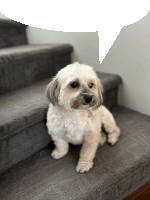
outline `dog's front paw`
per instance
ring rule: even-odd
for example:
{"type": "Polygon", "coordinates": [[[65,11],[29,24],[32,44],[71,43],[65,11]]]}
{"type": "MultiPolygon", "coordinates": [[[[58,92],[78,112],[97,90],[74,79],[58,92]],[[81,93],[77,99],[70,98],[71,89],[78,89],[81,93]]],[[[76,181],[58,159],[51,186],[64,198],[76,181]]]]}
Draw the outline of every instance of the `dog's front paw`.
{"type": "Polygon", "coordinates": [[[89,168],[92,168],[93,164],[94,163],[89,161],[85,161],[83,162],[79,162],[76,168],[76,171],[82,173],[87,172],[91,169],[89,168]]]}
{"type": "Polygon", "coordinates": [[[63,157],[67,154],[66,153],[62,153],[61,151],[61,153],[59,152],[55,149],[54,149],[51,155],[53,158],[58,159],[63,157]]]}

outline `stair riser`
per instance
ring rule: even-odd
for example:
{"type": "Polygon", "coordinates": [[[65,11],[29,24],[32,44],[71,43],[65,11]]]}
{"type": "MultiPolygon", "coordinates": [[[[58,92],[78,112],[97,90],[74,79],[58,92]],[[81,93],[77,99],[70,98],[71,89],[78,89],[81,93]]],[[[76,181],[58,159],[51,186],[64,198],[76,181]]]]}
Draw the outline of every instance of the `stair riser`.
{"type": "MultiPolygon", "coordinates": [[[[1,162],[0,169],[0,173],[6,170],[17,163],[27,158],[36,152],[47,146],[51,140],[51,139],[47,132],[46,123],[46,119],[47,107],[45,107],[41,112],[41,116],[44,116],[43,117],[42,121],[28,127],[24,128],[25,129],[18,131],[20,132],[13,133],[9,136],[0,140],[0,158],[1,162]]],[[[109,109],[115,106],[117,103],[118,87],[115,88],[106,92],[104,92],[104,105],[108,107],[109,109]]]]}
{"type": "Polygon", "coordinates": [[[26,33],[24,28],[7,27],[6,27],[0,27],[0,48],[11,47],[21,45],[27,44],[28,43],[26,33]]]}
{"type": "Polygon", "coordinates": [[[116,106],[117,104],[118,91],[118,87],[115,88],[104,93],[103,98],[104,103],[102,104],[104,105],[108,108],[110,109],[116,106]]]}
{"type": "Polygon", "coordinates": [[[46,78],[54,76],[58,70],[62,68],[71,63],[71,57],[70,52],[67,52],[63,54],[60,54],[53,56],[47,53],[48,54],[36,54],[26,57],[22,57],[17,60],[13,60],[13,56],[7,57],[9,58],[5,57],[0,59],[0,95],[19,89],[30,85],[46,78]]]}
{"type": "Polygon", "coordinates": [[[0,173],[4,171],[17,163],[29,157],[30,156],[43,148],[48,145],[51,140],[50,136],[47,133],[47,129],[45,125],[45,121],[43,121],[38,123],[24,129],[16,133],[15,133],[9,137],[2,140],[0,140],[0,161],[1,159],[0,166],[0,173]]]}

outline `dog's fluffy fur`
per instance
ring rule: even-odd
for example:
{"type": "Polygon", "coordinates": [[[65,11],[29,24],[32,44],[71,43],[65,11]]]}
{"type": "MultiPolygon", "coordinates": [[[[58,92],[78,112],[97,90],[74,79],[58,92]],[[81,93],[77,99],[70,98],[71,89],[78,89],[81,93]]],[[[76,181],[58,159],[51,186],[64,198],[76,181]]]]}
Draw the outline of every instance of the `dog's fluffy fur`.
{"type": "Polygon", "coordinates": [[[75,63],[67,66],[59,71],[53,79],[48,85],[46,89],[46,94],[50,101],[49,109],[47,115],[47,124],[48,132],[51,136],[56,146],[52,153],[52,157],[56,159],[63,157],[68,153],[69,147],[69,143],[76,144],[82,144],[82,148],[80,154],[80,158],[77,165],[76,170],[81,173],[86,172],[93,166],[93,160],[95,156],[98,145],[103,145],[106,141],[106,134],[102,130],[102,124],[109,137],[107,140],[112,146],[117,142],[120,135],[120,129],[116,125],[115,121],[112,115],[107,108],[102,105],[103,100],[102,95],[102,86],[99,79],[96,74],[90,66],[85,65],[77,63],[75,63]],[[85,96],[89,99],[86,100],[85,96]],[[89,100],[91,98],[93,100],[89,100]]]}

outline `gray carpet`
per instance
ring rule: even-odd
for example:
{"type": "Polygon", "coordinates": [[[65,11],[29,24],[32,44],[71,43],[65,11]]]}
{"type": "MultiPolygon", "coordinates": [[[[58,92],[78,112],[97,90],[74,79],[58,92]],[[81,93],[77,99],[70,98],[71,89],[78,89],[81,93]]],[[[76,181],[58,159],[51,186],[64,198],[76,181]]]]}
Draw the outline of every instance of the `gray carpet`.
{"type": "Polygon", "coordinates": [[[145,183],[150,180],[149,174],[150,172],[150,117],[120,106],[118,106],[112,109],[112,110],[118,125],[121,129],[122,134],[119,141],[114,147],[107,144],[99,148],[95,159],[93,168],[88,173],[82,174],[77,173],[75,169],[79,156],[79,151],[82,146],[70,146],[70,150],[67,156],[58,160],[53,159],[50,154],[54,147],[51,143],[49,147],[39,152],[33,156],[11,168],[0,176],[0,199],[5,200],[71,200],[121,200],[130,194],[145,183]]]}
{"type": "Polygon", "coordinates": [[[30,85],[46,78],[54,76],[57,72],[60,69],[71,63],[71,55],[70,55],[73,49],[72,45],[66,44],[47,44],[43,45],[25,45],[0,49],[0,95],[19,89],[30,85]]]}
{"type": "Polygon", "coordinates": [[[0,48],[2,48],[21,45],[27,44],[27,39],[26,32],[25,30],[27,26],[18,22],[12,21],[14,20],[6,19],[0,19],[0,48]]]}

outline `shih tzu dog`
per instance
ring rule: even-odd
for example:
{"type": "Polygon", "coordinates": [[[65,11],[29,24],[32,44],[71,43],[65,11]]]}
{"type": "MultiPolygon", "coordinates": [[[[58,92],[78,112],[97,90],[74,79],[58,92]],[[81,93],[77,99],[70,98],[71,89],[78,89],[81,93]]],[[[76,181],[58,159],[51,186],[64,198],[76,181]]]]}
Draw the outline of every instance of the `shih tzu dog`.
{"type": "Polygon", "coordinates": [[[112,146],[117,142],[120,135],[120,129],[118,128],[112,115],[106,107],[102,105],[103,101],[102,92],[102,86],[99,79],[96,74],[91,67],[83,64],[75,63],[67,66],[59,71],[49,84],[47,86],[46,90],[46,94],[50,101],[49,107],[47,115],[47,124],[48,132],[55,144],[55,148],[52,153],[52,157],[56,159],[62,158],[68,153],[69,147],[69,143],[76,144],[83,144],[80,153],[80,158],[77,165],[76,170],[81,173],[89,171],[93,164],[93,160],[95,156],[97,149],[99,145],[103,145],[106,141],[106,139],[112,146]],[[107,133],[107,140],[105,133],[103,132],[102,125],[107,133]]]}

